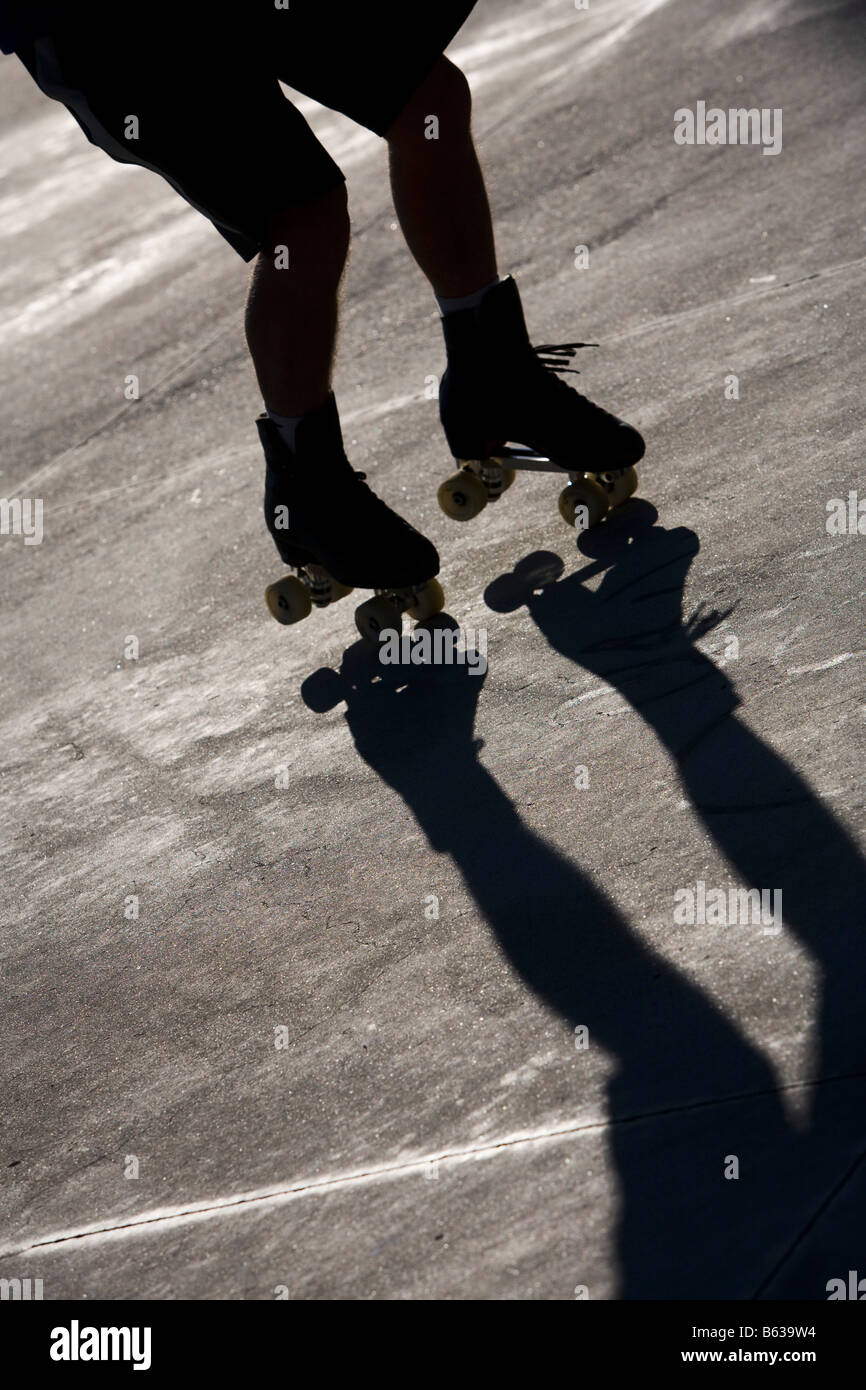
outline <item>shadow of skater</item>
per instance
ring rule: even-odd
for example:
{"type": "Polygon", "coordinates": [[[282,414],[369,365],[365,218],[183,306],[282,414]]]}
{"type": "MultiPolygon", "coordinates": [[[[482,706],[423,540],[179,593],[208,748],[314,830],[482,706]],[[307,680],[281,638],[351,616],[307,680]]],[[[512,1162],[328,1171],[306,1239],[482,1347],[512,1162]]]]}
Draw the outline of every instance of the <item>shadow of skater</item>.
{"type": "MultiPolygon", "coordinates": [[[[654,731],[674,761],[685,793],[744,887],[781,891],[783,925],[803,942],[820,967],[819,1011],[809,1076],[822,1083],[811,1090],[808,1135],[797,1147],[802,1168],[786,1190],[787,1158],[764,1143],[767,1136],[732,1126],[726,1152],[740,1153],[743,1172],[738,1193],[747,1179],[765,1204],[789,1215],[788,1237],[774,1251],[775,1259],[754,1266],[754,1292],[777,1290],[802,1297],[824,1298],[827,1279],[842,1274],[864,1245],[866,1209],[861,1197],[855,1222],[845,1216],[844,1247],[837,1250],[838,1232],[817,1245],[807,1260],[794,1247],[811,1220],[841,1192],[849,1201],[846,1180],[855,1176],[866,1145],[863,1076],[866,1057],[866,1016],[860,995],[866,954],[863,926],[866,897],[866,866],[850,838],[805,781],[737,717],[738,699],[727,676],[694,643],[730,615],[700,608],[685,622],[681,613],[685,580],[699,545],[693,531],[654,528],[655,510],[637,500],[601,528],[584,534],[578,543],[591,562],[563,581],[561,559],[545,551],[527,557],[509,574],[490,585],[485,596],[491,608],[509,612],[523,603],[552,648],[615,688],[654,731]],[[746,1154],[758,1160],[763,1171],[756,1176],[746,1154]],[[594,592],[585,581],[603,575],[594,592]]],[[[645,1242],[646,1215],[626,1202],[622,1232],[622,1254],[628,1285],[645,1287],[645,1278],[633,1279],[645,1242]]],[[[739,1042],[726,1059],[717,1059],[725,1069],[728,1095],[752,1087],[753,1062],[739,1042]]],[[[640,1162],[625,1129],[614,1136],[623,1177],[640,1162]]],[[[715,1195],[739,1228],[745,1212],[715,1195]]],[[[761,934],[759,925],[716,928],[761,934]]],[[[622,1112],[621,1101],[612,1096],[612,1116],[622,1112]]],[[[815,1006],[806,1000],[804,1010],[810,1019],[815,1006]]]]}
{"type": "MultiPolygon", "coordinates": [[[[463,667],[384,667],[360,644],[345,653],[340,673],[318,672],[301,691],[311,708],[324,709],[346,700],[346,717],[360,756],[402,797],[435,849],[450,854],[509,960],[533,991],[571,1026],[587,1025],[593,1045],[605,1048],[617,1064],[609,1089],[611,1136],[623,1207],[621,1297],[750,1297],[790,1242],[791,1225],[807,1220],[815,1203],[797,1187],[800,1141],[787,1127],[771,1069],[704,993],[642,943],[610,901],[581,871],[526,827],[497,783],[480,762],[472,725],[483,680],[463,667]],[[725,1182],[724,1155],[741,1153],[750,1181],[725,1182]],[[772,1153],[772,1170],[749,1164],[748,1153],[772,1153]],[[770,1196],[782,1190],[788,1199],[773,1206],[770,1196]],[[730,1096],[751,1097],[733,1106],[730,1096]]],[[[588,1282],[581,1278],[580,1232],[576,1228],[574,1282],[588,1282]]]]}

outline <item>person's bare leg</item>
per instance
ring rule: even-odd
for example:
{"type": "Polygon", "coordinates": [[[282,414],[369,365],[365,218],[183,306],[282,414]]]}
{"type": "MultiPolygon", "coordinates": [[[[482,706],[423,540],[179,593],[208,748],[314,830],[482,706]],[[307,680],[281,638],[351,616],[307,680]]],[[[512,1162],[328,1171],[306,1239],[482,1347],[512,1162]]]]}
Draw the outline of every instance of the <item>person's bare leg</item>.
{"type": "Polygon", "coordinates": [[[329,394],[338,314],[338,291],[348,252],[350,230],[345,184],[307,203],[286,209],[270,223],[265,246],[254,265],[246,308],[246,337],[266,407],[284,417],[300,417],[322,405],[329,394]]]}
{"type": "MultiPolygon", "coordinates": [[[[308,576],[299,583],[309,589],[314,564],[345,587],[387,590],[426,585],[440,569],[435,546],[381,501],[345,456],[337,404],[330,392],[339,285],[346,257],[349,232],[345,192],[343,187],[301,207],[288,210],[273,220],[253,275],[247,311],[247,336],[267,411],[256,423],[266,462],[264,508],[266,523],[283,562],[308,576]],[[288,268],[281,269],[281,248],[288,248],[288,268]]],[[[293,620],[286,591],[270,589],[268,601],[272,614],[293,620]]],[[[303,615],[296,576],[293,584],[295,620],[303,615]]],[[[435,605],[439,591],[432,589],[427,599],[435,605]]]]}
{"type": "Polygon", "coordinates": [[[438,296],[452,298],[471,295],[497,278],[494,235],[486,189],[471,134],[471,97],[468,84],[462,72],[443,56],[385,135],[389,146],[391,182],[398,219],[411,252],[438,296]]]}

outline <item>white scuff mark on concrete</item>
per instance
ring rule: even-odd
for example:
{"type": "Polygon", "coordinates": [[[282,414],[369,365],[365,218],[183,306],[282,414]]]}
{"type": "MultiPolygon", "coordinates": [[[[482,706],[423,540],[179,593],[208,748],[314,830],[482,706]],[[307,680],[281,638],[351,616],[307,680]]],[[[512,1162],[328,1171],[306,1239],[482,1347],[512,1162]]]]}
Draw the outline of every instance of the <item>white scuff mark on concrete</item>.
{"type": "Polygon", "coordinates": [[[599,698],[614,693],[608,685],[585,692],[565,702],[564,708],[572,707],[582,702],[599,698]]]}
{"type": "Polygon", "coordinates": [[[381,403],[366,407],[361,407],[342,415],[342,421],[344,425],[381,418],[413,405],[425,402],[427,398],[422,391],[413,393],[395,396],[381,403]]]}
{"type": "Polygon", "coordinates": [[[806,9],[801,0],[795,7],[790,0],[757,0],[749,7],[737,7],[736,12],[729,17],[720,15],[711,29],[708,25],[701,37],[704,45],[710,51],[740,43],[753,35],[778,31],[794,23],[802,24],[810,18],[827,15],[829,7],[824,3],[806,9]]]}
{"type": "MultiPolygon", "coordinates": [[[[86,144],[78,130],[83,147],[61,159],[61,154],[53,153],[46,155],[31,147],[30,156],[35,166],[43,169],[42,176],[34,183],[16,190],[0,188],[0,238],[18,237],[43,223],[49,222],[59,226],[62,213],[72,206],[108,196],[108,187],[132,172],[132,166],[118,164],[86,144]],[[48,160],[47,169],[42,159],[48,160]]],[[[28,142],[26,130],[22,135],[22,143],[26,146],[28,142]]]]}
{"type": "Polygon", "coordinates": [[[188,254],[213,235],[213,228],[193,210],[184,209],[180,215],[151,235],[132,242],[121,254],[106,258],[66,276],[0,325],[0,346],[12,345],[23,336],[32,336],[44,331],[56,334],[78,320],[96,313],[112,301],[188,254]]]}
{"type": "Polygon", "coordinates": [[[65,156],[75,145],[83,140],[82,132],[72,117],[55,102],[26,123],[15,125],[8,134],[0,136],[0,180],[20,168],[31,168],[36,161],[52,160],[65,156]]]}
{"type": "Polygon", "coordinates": [[[836,667],[853,658],[854,654],[849,652],[838,655],[821,663],[799,667],[789,668],[787,675],[792,676],[822,672],[836,667]]]}
{"type": "Polygon", "coordinates": [[[634,0],[616,6],[617,21],[611,27],[607,11],[590,9],[579,11],[564,11],[560,0],[553,0],[539,13],[513,18],[489,27],[482,38],[472,40],[449,49],[449,56],[468,73],[475,87],[509,76],[515,69],[531,64],[540,64],[544,81],[553,80],[563,72],[591,66],[603,54],[626,38],[636,26],[654,12],[668,4],[670,0],[634,0]],[[569,37],[574,40],[566,68],[554,67],[550,60],[563,55],[569,37]]]}

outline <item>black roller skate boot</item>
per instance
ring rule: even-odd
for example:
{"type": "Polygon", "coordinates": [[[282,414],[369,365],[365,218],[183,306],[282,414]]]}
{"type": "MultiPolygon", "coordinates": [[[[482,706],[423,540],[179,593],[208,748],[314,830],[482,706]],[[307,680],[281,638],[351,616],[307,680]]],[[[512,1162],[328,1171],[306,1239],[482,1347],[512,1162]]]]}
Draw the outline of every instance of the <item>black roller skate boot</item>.
{"type": "Polygon", "coordinates": [[[323,607],[357,588],[374,589],[378,597],[358,609],[355,617],[362,635],[376,642],[380,627],[400,627],[403,611],[417,619],[431,616],[443,607],[442,590],[434,576],[439,572],[439,557],[434,545],[377,497],[365,481],[365,474],[354,470],[346,457],[335,398],[331,394],[323,406],[304,417],[297,428],[294,450],[290,449],[272,420],[265,414],[256,421],[266,460],[265,519],[283,562],[297,572],[270,586],[265,595],[271,613],[280,623],[291,624],[307,616],[313,606],[323,607]]]}
{"type": "Polygon", "coordinates": [[[574,486],[560,497],[560,512],[574,525],[576,508],[589,506],[580,524],[591,525],[633,493],[638,483],[634,467],[646,448],[638,430],[592,402],[556,374],[576,371],[569,364],[578,348],[595,345],[576,343],[533,347],[529,339],[516,282],[510,277],[489,288],[478,306],[446,315],[442,320],[448,360],[440,388],[440,417],[450,448],[462,471],[440,487],[439,502],[450,517],[468,520],[511,485],[515,468],[568,473],[574,486]]]}

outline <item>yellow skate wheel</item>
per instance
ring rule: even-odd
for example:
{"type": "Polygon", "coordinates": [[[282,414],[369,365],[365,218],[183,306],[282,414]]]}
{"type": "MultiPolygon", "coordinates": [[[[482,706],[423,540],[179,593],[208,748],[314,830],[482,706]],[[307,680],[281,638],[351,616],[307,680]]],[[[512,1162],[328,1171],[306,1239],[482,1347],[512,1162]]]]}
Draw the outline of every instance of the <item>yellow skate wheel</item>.
{"type": "Polygon", "coordinates": [[[308,589],[300,578],[290,575],[268,586],[265,592],[266,603],[271,614],[280,624],[289,625],[299,622],[311,613],[312,603],[308,589]]]}
{"type": "Polygon", "coordinates": [[[594,526],[604,518],[609,509],[608,497],[603,487],[592,478],[585,477],[569,484],[561,493],[559,499],[559,510],[566,523],[582,531],[594,526]]]}
{"type": "Polygon", "coordinates": [[[355,613],[356,626],[362,637],[371,644],[378,646],[380,633],[386,630],[395,630],[399,635],[402,631],[402,613],[397,604],[383,595],[377,595],[359,606],[355,613]]]}
{"type": "Polygon", "coordinates": [[[462,469],[441,483],[437,494],[440,507],[447,516],[458,521],[468,521],[478,515],[488,503],[487,490],[479,477],[467,469],[462,469]]]}
{"type": "Polygon", "coordinates": [[[634,466],[621,471],[600,473],[591,475],[602,487],[607,494],[609,507],[613,508],[623,504],[636,492],[638,485],[638,476],[634,466]]]}
{"type": "Polygon", "coordinates": [[[434,578],[427,582],[425,586],[417,594],[413,603],[405,610],[411,618],[417,621],[422,621],[439,613],[444,609],[445,597],[443,589],[438,580],[434,578]]]}
{"type": "Polygon", "coordinates": [[[502,489],[503,493],[514,483],[516,476],[516,471],[512,468],[502,465],[503,480],[502,489]]]}

